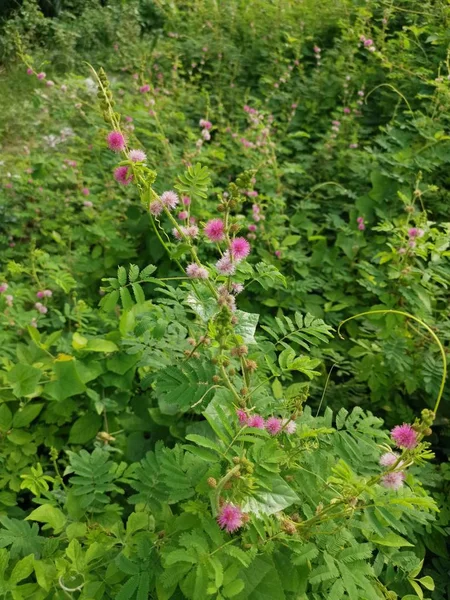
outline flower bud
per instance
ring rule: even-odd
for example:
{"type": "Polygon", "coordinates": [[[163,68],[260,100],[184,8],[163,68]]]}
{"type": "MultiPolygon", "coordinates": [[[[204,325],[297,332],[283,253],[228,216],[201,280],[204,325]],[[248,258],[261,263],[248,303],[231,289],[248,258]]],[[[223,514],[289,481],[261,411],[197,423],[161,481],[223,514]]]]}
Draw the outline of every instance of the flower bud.
{"type": "Polygon", "coordinates": [[[217,484],[217,480],[213,477],[209,477],[207,480],[207,482],[208,486],[212,488],[216,488],[217,484]]]}
{"type": "Polygon", "coordinates": [[[217,382],[218,384],[221,380],[220,376],[216,375],[215,374],[212,378],[213,383],[217,384],[217,382]]]}
{"type": "Polygon", "coordinates": [[[287,519],[284,519],[282,523],[282,528],[287,534],[292,535],[296,533],[296,528],[295,524],[291,521],[287,519]]]}

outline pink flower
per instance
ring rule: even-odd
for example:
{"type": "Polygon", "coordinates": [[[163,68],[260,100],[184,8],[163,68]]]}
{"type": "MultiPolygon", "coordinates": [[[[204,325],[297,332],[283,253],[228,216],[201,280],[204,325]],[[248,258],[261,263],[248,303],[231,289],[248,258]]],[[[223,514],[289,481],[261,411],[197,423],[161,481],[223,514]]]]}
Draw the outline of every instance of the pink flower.
{"type": "Polygon", "coordinates": [[[130,151],[128,155],[129,159],[133,162],[142,162],[146,161],[146,156],[145,152],[139,149],[130,150],[130,151]]]}
{"type": "Polygon", "coordinates": [[[81,193],[85,196],[89,196],[90,194],[90,190],[87,188],[82,188],[81,193]]]}
{"type": "Polygon", "coordinates": [[[45,307],[42,303],[38,302],[36,302],[34,306],[41,314],[46,314],[48,311],[47,307],[45,307]]]}
{"type": "Polygon", "coordinates": [[[237,295],[243,291],[244,289],[244,285],[239,283],[232,283],[232,289],[233,293],[237,295]]]}
{"type": "Polygon", "coordinates": [[[3,282],[5,283],[0,284],[0,293],[4,293],[8,288],[9,287],[7,283],[3,282]]]}
{"type": "Polygon", "coordinates": [[[258,196],[258,192],[255,190],[250,190],[252,191],[248,191],[247,194],[248,197],[256,197],[258,196]]]}
{"type": "Polygon", "coordinates": [[[212,124],[211,122],[207,120],[201,119],[199,122],[199,126],[203,128],[204,129],[208,130],[212,128],[212,124]]]}
{"type": "Polygon", "coordinates": [[[246,412],[244,410],[240,409],[239,408],[236,412],[238,419],[240,424],[246,424],[248,420],[248,416],[246,412]]]}
{"type": "Polygon", "coordinates": [[[217,521],[221,529],[225,529],[227,532],[231,533],[242,527],[243,523],[243,514],[240,508],[234,505],[229,503],[225,503],[222,507],[219,516],[217,517],[217,521]]]}
{"type": "Polygon", "coordinates": [[[161,193],[160,199],[161,203],[169,209],[174,209],[177,205],[179,201],[178,195],[173,191],[167,191],[162,194],[161,193]]]}
{"type": "Polygon", "coordinates": [[[365,47],[368,47],[373,46],[373,40],[369,39],[365,39],[360,41],[363,41],[365,47]]]}
{"type": "Polygon", "coordinates": [[[64,84],[60,86],[62,87],[60,88],[62,92],[66,92],[68,88],[66,88],[68,87],[64,84]]]}
{"type": "Polygon", "coordinates": [[[129,167],[125,166],[118,166],[114,171],[114,177],[118,183],[122,184],[123,185],[128,185],[132,181],[133,177],[132,173],[130,172],[129,167]]]}
{"type": "Polygon", "coordinates": [[[205,141],[209,141],[211,139],[211,135],[208,129],[203,129],[201,132],[201,134],[203,138],[205,141]]]}
{"type": "Polygon", "coordinates": [[[151,89],[149,84],[145,84],[139,88],[140,93],[146,93],[150,91],[150,89],[151,89]]]}
{"type": "Polygon", "coordinates": [[[180,211],[177,216],[178,219],[180,220],[184,220],[188,218],[188,212],[186,211],[180,211]]]}
{"type": "Polygon", "coordinates": [[[343,111],[345,114],[349,114],[351,113],[351,109],[347,107],[345,107],[344,106],[343,111]]]}
{"type": "Polygon", "coordinates": [[[403,423],[402,425],[394,427],[391,432],[391,436],[396,446],[400,448],[411,449],[415,448],[418,442],[417,437],[417,432],[413,429],[411,425],[403,423]]]}
{"type": "Polygon", "coordinates": [[[154,216],[158,216],[163,212],[163,208],[164,208],[162,204],[159,200],[155,200],[150,203],[149,208],[150,213],[154,216]]]}
{"type": "Polygon", "coordinates": [[[408,230],[408,236],[413,239],[423,237],[424,233],[424,231],[423,230],[419,228],[413,227],[408,230]]]}
{"type": "Polygon", "coordinates": [[[47,80],[46,85],[48,87],[53,87],[55,85],[53,81],[49,80],[47,80]]]}
{"type": "Polygon", "coordinates": [[[35,328],[37,328],[37,323],[36,318],[32,318],[30,323],[30,327],[31,326],[35,328]]]}
{"type": "Polygon", "coordinates": [[[257,229],[257,225],[253,224],[251,224],[248,226],[248,230],[251,232],[255,232],[257,229]]]}
{"type": "Polygon", "coordinates": [[[28,68],[26,72],[27,72],[28,75],[32,75],[34,72],[32,68],[28,68]]]}
{"type": "Polygon", "coordinates": [[[317,54],[321,52],[321,48],[316,45],[313,47],[314,53],[316,53],[317,54]]]}
{"type": "Polygon", "coordinates": [[[37,78],[40,80],[41,80],[45,79],[46,75],[45,72],[41,72],[37,74],[37,78]]]}
{"type": "Polygon", "coordinates": [[[107,137],[107,141],[109,149],[115,152],[120,152],[124,150],[126,144],[125,139],[121,132],[117,131],[111,131],[107,137]]]}
{"type": "Polygon", "coordinates": [[[358,225],[358,228],[360,231],[364,231],[366,227],[364,223],[362,222],[361,221],[358,225]]]}
{"type": "Polygon", "coordinates": [[[272,435],[275,435],[279,433],[282,428],[282,421],[279,419],[275,417],[271,417],[266,421],[265,425],[265,429],[272,435]]]}
{"type": "Polygon", "coordinates": [[[239,237],[234,239],[231,243],[231,254],[234,260],[239,261],[243,260],[249,255],[250,251],[250,244],[244,237],[239,237]]]}
{"type": "Polygon", "coordinates": [[[391,489],[396,490],[400,489],[403,485],[405,477],[404,473],[400,471],[395,471],[386,474],[382,477],[381,481],[383,486],[391,489]]]}
{"type": "Polygon", "coordinates": [[[182,201],[183,205],[185,206],[189,206],[191,203],[191,199],[187,196],[183,196],[182,201]]]}
{"type": "Polygon", "coordinates": [[[130,116],[125,116],[125,120],[129,123],[131,123],[133,120],[134,119],[130,116]]]}
{"type": "Polygon", "coordinates": [[[280,259],[281,257],[281,250],[276,250],[274,253],[276,257],[280,259]]]}
{"type": "Polygon", "coordinates": [[[221,275],[233,275],[235,272],[235,266],[232,261],[229,255],[228,251],[224,253],[222,258],[218,260],[215,266],[218,271],[221,275]]]}
{"type": "Polygon", "coordinates": [[[379,463],[380,465],[386,467],[390,467],[394,465],[397,461],[399,457],[396,453],[392,452],[388,452],[383,454],[380,458],[379,463]]]}
{"type": "Polygon", "coordinates": [[[187,236],[191,238],[195,238],[198,236],[199,232],[199,228],[195,225],[189,225],[188,227],[184,228],[184,232],[187,236]]]}
{"type": "Polygon", "coordinates": [[[201,266],[199,266],[195,263],[191,263],[186,269],[186,274],[187,272],[188,277],[193,278],[203,279],[207,279],[209,275],[207,269],[201,266]]]}
{"type": "Polygon", "coordinates": [[[257,414],[254,414],[248,418],[247,422],[247,426],[259,429],[264,429],[264,421],[263,417],[257,414]]]}
{"type": "Polygon", "coordinates": [[[224,222],[220,219],[215,219],[208,221],[204,229],[204,232],[208,239],[213,242],[220,242],[224,239],[225,235],[224,228],[224,222]]]}
{"type": "Polygon", "coordinates": [[[352,149],[356,149],[358,148],[358,144],[356,143],[351,143],[350,145],[349,143],[349,148],[352,149]]]}
{"type": "Polygon", "coordinates": [[[296,432],[297,428],[297,424],[292,420],[287,419],[283,419],[282,423],[283,431],[288,434],[292,434],[296,432]]]}
{"type": "Polygon", "coordinates": [[[400,247],[398,250],[398,253],[402,255],[406,253],[406,249],[404,247],[400,247]]]}

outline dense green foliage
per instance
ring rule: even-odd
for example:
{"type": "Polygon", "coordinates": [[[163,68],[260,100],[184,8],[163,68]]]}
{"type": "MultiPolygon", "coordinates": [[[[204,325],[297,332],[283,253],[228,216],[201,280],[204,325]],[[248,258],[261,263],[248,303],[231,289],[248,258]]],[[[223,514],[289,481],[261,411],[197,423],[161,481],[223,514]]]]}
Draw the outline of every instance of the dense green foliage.
{"type": "Polygon", "coordinates": [[[443,0],[335,0],[260,0],[112,1],[103,5],[94,0],[23,1],[20,8],[10,7],[1,23],[0,50],[5,68],[0,77],[0,291],[0,482],[0,595],[6,599],[160,599],[314,600],[445,599],[450,592],[447,537],[450,530],[449,397],[442,389],[443,358],[449,347],[450,224],[449,213],[450,6],[443,0]],[[183,223],[167,209],[155,218],[148,206],[171,188],[192,201],[188,209],[202,232],[207,220],[225,217],[228,232],[220,253],[236,234],[250,240],[251,252],[230,277],[217,274],[218,247],[202,235],[196,240],[172,231],[183,223]],[[400,423],[414,423],[420,437],[417,447],[404,450],[394,470],[408,467],[404,485],[395,490],[385,486],[379,459],[393,445],[387,430],[400,423]],[[135,164],[107,149],[106,136],[111,129],[123,131],[130,148],[144,148],[148,162],[135,164]],[[236,410],[285,420],[278,435],[239,421],[236,410]],[[232,534],[216,523],[225,502],[240,507],[246,518],[232,534]],[[188,263],[206,266],[210,278],[191,280],[184,272],[188,263]],[[120,163],[134,175],[130,185],[120,187],[112,175],[120,163]],[[379,311],[347,321],[337,336],[338,323],[367,311],[379,311]],[[245,286],[235,299],[231,283],[245,286]]]}

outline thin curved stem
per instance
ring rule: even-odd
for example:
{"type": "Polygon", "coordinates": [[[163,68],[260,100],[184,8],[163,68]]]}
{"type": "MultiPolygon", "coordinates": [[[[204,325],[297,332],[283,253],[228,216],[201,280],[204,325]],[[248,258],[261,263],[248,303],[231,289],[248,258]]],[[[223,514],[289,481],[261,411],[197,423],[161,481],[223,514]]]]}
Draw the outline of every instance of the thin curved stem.
{"type": "Polygon", "coordinates": [[[350,317],[339,324],[337,332],[340,338],[344,339],[340,332],[342,326],[346,323],[352,320],[363,316],[377,314],[397,314],[414,320],[424,327],[430,334],[438,346],[442,357],[443,363],[442,378],[436,402],[433,411],[436,415],[444,391],[447,374],[447,364],[445,350],[440,340],[434,332],[425,322],[411,314],[406,312],[392,309],[378,309],[380,310],[366,311],[350,317]]]}

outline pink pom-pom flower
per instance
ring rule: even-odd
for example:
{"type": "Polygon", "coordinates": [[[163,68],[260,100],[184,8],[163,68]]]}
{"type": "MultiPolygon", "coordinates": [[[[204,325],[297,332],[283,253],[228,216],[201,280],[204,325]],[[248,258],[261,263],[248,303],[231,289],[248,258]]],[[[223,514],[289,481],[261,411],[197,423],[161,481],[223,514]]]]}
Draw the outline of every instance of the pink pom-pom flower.
{"type": "Polygon", "coordinates": [[[160,195],[160,197],[161,203],[169,209],[173,209],[178,205],[179,201],[178,195],[173,191],[167,191],[160,195]]]}
{"type": "Polygon", "coordinates": [[[133,176],[130,170],[127,166],[118,166],[114,171],[114,177],[118,183],[123,184],[121,185],[126,185],[130,184],[133,178],[133,176]]]}
{"type": "Polygon", "coordinates": [[[265,425],[265,429],[272,435],[276,435],[281,431],[282,427],[282,421],[279,419],[275,417],[271,417],[266,421],[265,425]]]}
{"type": "Polygon", "coordinates": [[[231,243],[231,255],[235,261],[240,261],[244,259],[249,255],[250,251],[250,244],[244,237],[239,237],[234,239],[231,243]]]}
{"type": "Polygon", "coordinates": [[[195,263],[191,263],[186,269],[186,273],[190,278],[203,279],[207,279],[209,275],[208,271],[205,267],[199,266],[195,263]]]}
{"type": "Polygon", "coordinates": [[[395,471],[386,474],[382,477],[381,482],[383,486],[390,489],[397,490],[401,488],[403,484],[405,478],[405,474],[400,471],[395,471]]]}
{"type": "Polygon", "coordinates": [[[147,158],[145,152],[139,149],[134,149],[129,152],[128,156],[131,161],[136,163],[137,162],[145,162],[147,158]]]}
{"type": "Polygon", "coordinates": [[[244,523],[243,514],[240,508],[230,503],[225,503],[222,507],[220,513],[217,518],[217,521],[221,529],[223,529],[230,533],[234,532],[241,527],[244,523]]]}
{"type": "Polygon", "coordinates": [[[224,225],[223,220],[219,219],[211,219],[206,225],[204,229],[204,233],[209,240],[213,242],[222,242],[225,236],[224,225]]]}
{"type": "Polygon", "coordinates": [[[396,453],[392,452],[388,452],[383,454],[380,458],[379,463],[380,465],[386,467],[390,467],[397,463],[397,461],[399,457],[396,453]]]}
{"type": "Polygon", "coordinates": [[[416,447],[417,443],[417,432],[413,429],[411,425],[407,424],[403,424],[393,428],[391,432],[392,439],[397,446],[397,447],[407,449],[412,449],[416,447]]]}
{"type": "Polygon", "coordinates": [[[150,89],[151,89],[149,84],[143,84],[139,89],[140,93],[146,93],[150,91],[150,89]]]}
{"type": "Polygon", "coordinates": [[[3,292],[7,291],[8,287],[9,287],[7,283],[5,282],[1,284],[0,285],[0,293],[5,293],[3,292]]]}
{"type": "Polygon", "coordinates": [[[46,75],[46,73],[45,72],[41,72],[37,74],[37,78],[40,80],[41,80],[45,79],[46,75]]]}
{"type": "Polygon", "coordinates": [[[419,228],[413,227],[408,230],[408,236],[412,239],[423,237],[424,233],[424,231],[423,230],[419,228]]]}
{"type": "Polygon", "coordinates": [[[216,268],[221,275],[233,275],[235,272],[235,266],[232,261],[229,255],[228,251],[224,253],[222,258],[218,260],[216,264],[216,268]]]}
{"type": "Polygon", "coordinates": [[[255,414],[248,418],[247,422],[247,426],[259,429],[264,429],[265,423],[264,424],[264,419],[261,415],[255,414]]]}
{"type": "Polygon", "coordinates": [[[107,141],[109,149],[115,152],[120,152],[124,150],[126,144],[125,139],[121,132],[117,131],[111,131],[107,136],[107,141]]]}
{"type": "Polygon", "coordinates": [[[158,200],[155,200],[150,203],[149,208],[150,213],[154,216],[158,216],[162,213],[164,208],[162,203],[158,200]]]}
{"type": "Polygon", "coordinates": [[[248,420],[248,416],[246,412],[244,410],[240,409],[239,408],[236,412],[238,419],[240,424],[246,424],[248,420]]]}
{"type": "Polygon", "coordinates": [[[46,314],[48,311],[47,307],[45,307],[42,303],[38,302],[36,302],[34,306],[41,314],[46,314]]]}

